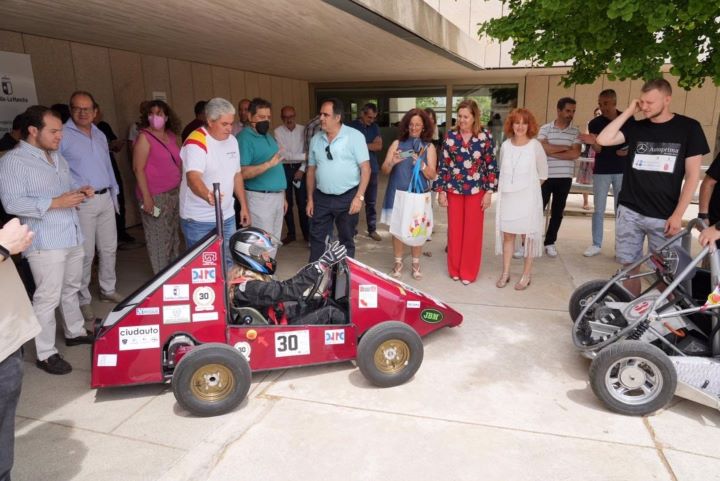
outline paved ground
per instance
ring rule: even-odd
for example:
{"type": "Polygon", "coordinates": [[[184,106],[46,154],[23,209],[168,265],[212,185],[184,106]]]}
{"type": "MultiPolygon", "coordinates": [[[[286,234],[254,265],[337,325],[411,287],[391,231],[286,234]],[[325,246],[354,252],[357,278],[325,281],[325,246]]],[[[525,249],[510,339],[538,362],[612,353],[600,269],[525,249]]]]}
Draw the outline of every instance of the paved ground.
{"type": "MultiPolygon", "coordinates": [[[[94,391],[89,388],[89,347],[60,348],[75,370],[68,376],[51,376],[34,367],[32,349],[28,350],[23,394],[17,413],[15,480],[258,480],[309,479],[395,480],[720,480],[720,412],[677,398],[666,410],[647,418],[624,417],[607,412],[591,393],[587,377],[588,362],[575,352],[570,339],[567,300],[576,286],[592,278],[607,278],[616,268],[612,258],[613,221],[606,222],[607,241],[600,256],[588,259],[581,256],[590,239],[590,216],[568,216],[562,226],[558,259],[540,258],[530,288],[524,292],[495,288],[500,259],[494,255],[494,212],[487,216],[483,268],[479,282],[466,287],[447,279],[444,267],[444,233],[438,232],[428,248],[433,257],[423,259],[426,279],[416,282],[406,275],[404,280],[436,295],[460,310],[466,318],[462,327],[437,332],[425,339],[425,359],[417,375],[406,385],[389,389],[372,388],[352,363],[255,375],[249,398],[231,414],[209,419],[195,419],[179,408],[168,386],[147,386],[94,391]]],[[[121,251],[118,263],[122,289],[127,293],[149,277],[149,268],[144,249],[121,251]]],[[[358,259],[387,270],[393,261],[387,231],[380,243],[359,236],[358,259]]],[[[281,277],[293,273],[307,256],[305,246],[295,243],[281,249],[281,277]]],[[[512,272],[516,280],[522,268],[517,260],[512,272]]],[[[575,211],[580,203],[579,195],[571,201],[575,211]]],[[[111,307],[97,303],[98,312],[111,307]]]]}

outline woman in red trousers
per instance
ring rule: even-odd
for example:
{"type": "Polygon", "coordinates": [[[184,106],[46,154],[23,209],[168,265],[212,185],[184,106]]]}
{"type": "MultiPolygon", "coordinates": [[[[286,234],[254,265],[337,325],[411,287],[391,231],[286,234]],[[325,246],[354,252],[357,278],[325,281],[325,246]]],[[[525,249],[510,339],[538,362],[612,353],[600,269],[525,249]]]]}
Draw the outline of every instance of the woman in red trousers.
{"type": "Polygon", "coordinates": [[[494,154],[494,142],[490,133],[481,124],[479,107],[473,99],[465,99],[457,107],[457,126],[445,136],[442,148],[442,156],[438,161],[438,178],[436,182],[436,189],[439,193],[439,204],[448,209],[448,273],[453,280],[460,280],[465,286],[476,280],[481,263],[484,215],[486,210],[490,207],[492,192],[497,191],[497,166],[494,154]]]}

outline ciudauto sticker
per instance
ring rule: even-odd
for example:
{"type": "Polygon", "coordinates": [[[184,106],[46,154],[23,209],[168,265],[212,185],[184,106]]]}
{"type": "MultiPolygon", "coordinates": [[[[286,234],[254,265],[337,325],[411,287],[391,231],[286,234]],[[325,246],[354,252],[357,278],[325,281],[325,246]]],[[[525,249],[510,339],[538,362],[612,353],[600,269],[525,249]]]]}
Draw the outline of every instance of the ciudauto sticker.
{"type": "Polygon", "coordinates": [[[433,309],[425,309],[421,312],[420,316],[423,321],[430,323],[440,323],[443,319],[443,315],[440,311],[433,309]]]}

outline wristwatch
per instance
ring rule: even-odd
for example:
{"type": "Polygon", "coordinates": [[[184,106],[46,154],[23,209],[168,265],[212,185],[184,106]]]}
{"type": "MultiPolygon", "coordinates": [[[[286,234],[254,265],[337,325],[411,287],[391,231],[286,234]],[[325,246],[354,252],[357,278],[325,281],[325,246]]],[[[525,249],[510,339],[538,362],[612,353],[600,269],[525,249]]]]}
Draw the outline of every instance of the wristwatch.
{"type": "Polygon", "coordinates": [[[357,195],[356,197],[360,199],[362,201],[364,201],[364,195],[357,195]]]}
{"type": "Polygon", "coordinates": [[[697,218],[705,220],[709,219],[709,214],[707,213],[698,213],[697,218]]]}
{"type": "Polygon", "coordinates": [[[0,255],[4,256],[1,262],[2,262],[11,257],[10,251],[4,247],[5,246],[0,245],[0,255]]]}

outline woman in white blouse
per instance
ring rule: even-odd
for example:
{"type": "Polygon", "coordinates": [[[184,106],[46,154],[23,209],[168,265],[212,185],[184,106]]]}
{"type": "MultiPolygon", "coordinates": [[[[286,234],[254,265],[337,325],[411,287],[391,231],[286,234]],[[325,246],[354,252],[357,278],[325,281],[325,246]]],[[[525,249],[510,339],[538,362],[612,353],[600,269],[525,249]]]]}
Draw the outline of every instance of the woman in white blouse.
{"type": "Polygon", "coordinates": [[[500,152],[500,170],[496,219],[496,254],[503,254],[503,271],[496,284],[499,289],[505,287],[511,279],[510,266],[516,243],[524,246],[524,266],[522,275],[514,286],[515,290],[524,290],[530,285],[533,257],[541,256],[543,247],[542,242],[543,222],[541,184],[548,176],[547,157],[540,143],[534,138],[538,132],[538,124],[530,111],[521,108],[513,110],[508,116],[504,125],[504,132],[507,138],[503,143],[500,152]]]}

